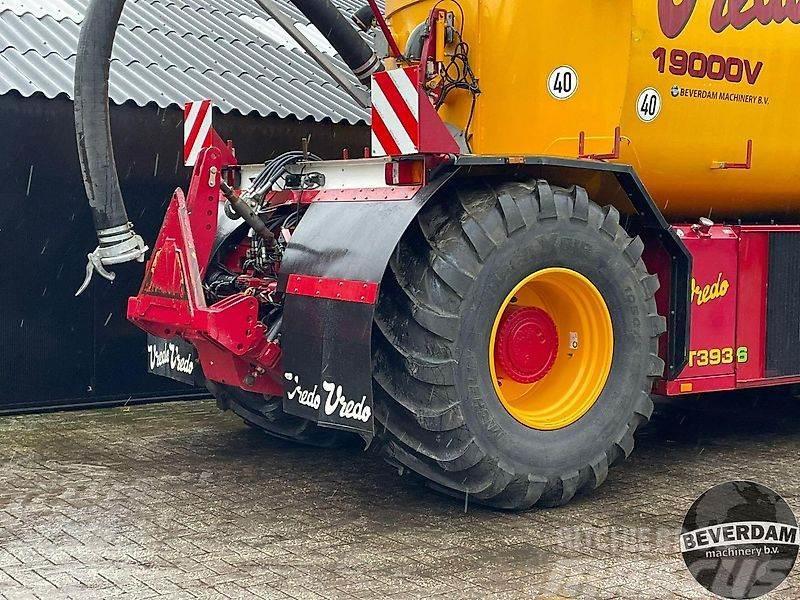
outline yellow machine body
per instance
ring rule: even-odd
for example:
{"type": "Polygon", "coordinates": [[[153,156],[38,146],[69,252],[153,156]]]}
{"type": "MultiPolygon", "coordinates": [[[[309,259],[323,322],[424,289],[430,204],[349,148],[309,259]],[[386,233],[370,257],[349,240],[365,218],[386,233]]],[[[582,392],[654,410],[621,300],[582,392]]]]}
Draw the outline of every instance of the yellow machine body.
{"type": "MultiPolygon", "coordinates": [[[[794,1],[656,0],[458,0],[464,15],[453,0],[442,0],[437,7],[452,11],[470,49],[470,61],[481,88],[469,132],[473,153],[485,155],[546,155],[572,158],[597,156],[633,166],[665,215],[671,218],[791,218],[800,214],[800,188],[795,181],[795,167],[800,161],[800,118],[796,117],[800,88],[800,9],[794,1]]],[[[427,19],[437,0],[386,0],[388,21],[402,49],[414,29],[427,19]]],[[[467,91],[451,94],[440,112],[444,120],[464,129],[473,100],[467,91]]]]}

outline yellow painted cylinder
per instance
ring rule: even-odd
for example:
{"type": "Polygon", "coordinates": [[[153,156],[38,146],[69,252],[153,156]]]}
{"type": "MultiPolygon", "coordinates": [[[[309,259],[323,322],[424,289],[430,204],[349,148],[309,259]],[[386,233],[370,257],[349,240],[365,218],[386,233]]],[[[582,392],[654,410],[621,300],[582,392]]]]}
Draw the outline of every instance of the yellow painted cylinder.
{"type": "MultiPolygon", "coordinates": [[[[473,152],[486,155],[547,155],[576,158],[582,155],[612,154],[617,127],[622,137],[618,162],[633,165],[662,211],[671,218],[797,218],[800,214],[800,187],[795,182],[795,167],[800,159],[800,120],[796,110],[800,96],[800,5],[792,1],[726,2],[722,0],[468,0],[443,0],[437,5],[453,12],[470,48],[470,61],[481,89],[470,131],[473,152]]],[[[386,0],[389,23],[403,49],[412,30],[426,19],[437,0],[386,0]]],[[[450,96],[440,112],[445,120],[464,129],[470,109],[472,96],[460,90],[450,96]]]]}

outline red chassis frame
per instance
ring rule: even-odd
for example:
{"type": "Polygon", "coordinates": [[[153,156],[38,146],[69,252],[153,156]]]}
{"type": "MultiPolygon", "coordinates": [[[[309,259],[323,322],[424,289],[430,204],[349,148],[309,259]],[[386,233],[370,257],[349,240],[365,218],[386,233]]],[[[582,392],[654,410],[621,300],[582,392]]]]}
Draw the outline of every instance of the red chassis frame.
{"type": "MultiPolygon", "coordinates": [[[[187,198],[179,189],[175,192],[146,271],[139,295],[129,300],[128,317],[136,325],[159,338],[184,337],[196,347],[206,378],[268,395],[282,395],[281,347],[267,340],[265,326],[258,321],[259,302],[253,295],[236,294],[208,308],[205,302],[202,284],[217,230],[218,211],[224,199],[220,191],[220,180],[231,158],[218,147],[203,150],[195,167],[187,198]]],[[[691,329],[689,365],[673,380],[661,380],[655,387],[659,394],[678,395],[800,382],[800,377],[771,377],[765,372],[766,318],[770,233],[781,232],[800,233],[800,226],[738,226],[716,225],[709,227],[683,224],[673,226],[693,256],[693,289],[690,313],[691,329]]],[[[276,193],[273,202],[302,203],[337,201],[406,200],[421,188],[417,185],[368,190],[363,189],[305,192],[300,198],[292,191],[276,193]]],[[[658,274],[662,285],[656,297],[660,315],[669,313],[670,259],[659,253],[658,244],[648,244],[644,259],[650,271],[658,274]]],[[[341,289],[361,290],[357,282],[300,282],[315,294],[335,284],[334,295],[341,289]]],[[[662,357],[666,356],[667,336],[662,337],[662,357]]],[[[370,300],[378,292],[369,288],[370,300]]]]}
{"type": "MultiPolygon", "coordinates": [[[[800,376],[772,376],[766,371],[767,305],[769,270],[769,236],[775,233],[789,233],[800,235],[800,225],[716,225],[709,227],[682,224],[673,226],[693,256],[693,275],[690,311],[691,327],[688,365],[674,380],[661,380],[656,387],[657,392],[668,396],[800,383],[800,376]]],[[[669,262],[649,248],[644,257],[648,267],[659,275],[662,285],[656,297],[660,314],[666,314],[669,294],[669,262]]],[[[662,341],[662,354],[667,342],[665,335],[662,341]]]]}
{"type": "MultiPolygon", "coordinates": [[[[220,188],[221,180],[236,163],[232,153],[217,145],[201,150],[186,197],[180,188],[174,193],[151,257],[148,261],[139,294],[128,301],[128,319],[144,331],[161,338],[181,337],[194,344],[206,379],[238,387],[248,391],[274,396],[283,395],[280,345],[268,340],[266,328],[259,320],[259,301],[254,296],[242,293],[233,295],[209,307],[204,299],[203,282],[217,233],[219,211],[225,200],[220,188]]],[[[313,202],[340,202],[399,201],[411,199],[421,188],[420,183],[374,188],[274,192],[269,199],[270,204],[309,204],[313,202]]],[[[287,293],[339,299],[348,302],[376,303],[378,285],[366,282],[305,277],[291,274],[287,293]]],[[[275,291],[276,281],[263,281],[266,291],[275,291]]],[[[259,280],[253,279],[253,285],[258,286],[259,280]]]]}
{"type": "Polygon", "coordinates": [[[144,280],[138,296],[128,299],[128,319],[151,335],[166,338],[179,336],[189,341],[196,347],[204,373],[208,379],[269,395],[282,395],[282,386],[276,376],[279,372],[280,347],[266,339],[266,328],[258,321],[259,303],[255,297],[238,293],[210,307],[206,305],[202,284],[217,231],[218,213],[222,197],[220,185],[224,165],[222,149],[213,147],[202,150],[193,173],[187,199],[179,188],[174,193],[152,255],[147,265],[144,280]]]}

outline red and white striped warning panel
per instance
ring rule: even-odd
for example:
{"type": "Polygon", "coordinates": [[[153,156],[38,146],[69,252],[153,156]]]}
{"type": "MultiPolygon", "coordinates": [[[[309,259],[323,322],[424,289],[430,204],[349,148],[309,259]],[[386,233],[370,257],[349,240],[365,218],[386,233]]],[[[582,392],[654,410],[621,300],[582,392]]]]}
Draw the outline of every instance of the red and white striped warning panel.
{"type": "Polygon", "coordinates": [[[213,113],[211,100],[198,101],[186,103],[184,117],[184,158],[186,166],[194,167],[201,150],[212,145],[212,117],[213,113]]]}
{"type": "Polygon", "coordinates": [[[405,69],[398,69],[376,73],[372,81],[372,156],[399,156],[419,153],[420,139],[420,97],[416,83],[417,71],[416,66],[405,69]]]}

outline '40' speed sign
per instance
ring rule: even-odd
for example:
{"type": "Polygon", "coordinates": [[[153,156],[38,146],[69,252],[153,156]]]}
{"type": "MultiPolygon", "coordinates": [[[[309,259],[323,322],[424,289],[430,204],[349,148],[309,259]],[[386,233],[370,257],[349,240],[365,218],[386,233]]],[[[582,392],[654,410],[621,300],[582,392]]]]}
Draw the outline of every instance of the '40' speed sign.
{"type": "Polygon", "coordinates": [[[550,75],[548,79],[548,91],[555,99],[564,100],[571,98],[578,89],[579,82],[578,73],[570,66],[564,65],[555,69],[550,75]]]}

